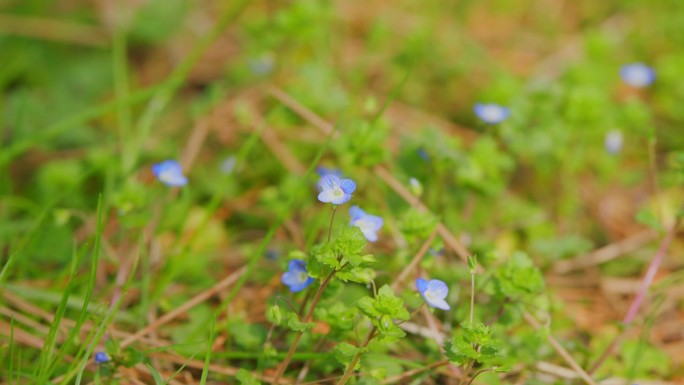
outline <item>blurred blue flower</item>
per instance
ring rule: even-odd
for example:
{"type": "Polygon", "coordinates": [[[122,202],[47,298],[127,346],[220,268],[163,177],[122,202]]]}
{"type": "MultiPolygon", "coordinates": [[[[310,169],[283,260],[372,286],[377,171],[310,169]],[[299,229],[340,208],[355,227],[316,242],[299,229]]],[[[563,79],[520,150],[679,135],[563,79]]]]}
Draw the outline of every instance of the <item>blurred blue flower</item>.
{"type": "Polygon", "coordinates": [[[449,311],[450,307],[444,300],[448,294],[448,287],[443,281],[435,279],[428,281],[419,277],[416,281],[416,286],[421,295],[430,306],[449,311]]]}
{"type": "Polygon", "coordinates": [[[188,183],[188,179],[183,174],[181,166],[176,160],[168,160],[153,165],[152,170],[159,181],[171,187],[178,187],[186,185],[188,183]]]}
{"type": "Polygon", "coordinates": [[[630,63],[632,64],[623,65],[620,69],[620,76],[624,82],[631,86],[638,88],[643,88],[653,83],[656,76],[654,70],[650,67],[642,63],[630,63]]]}
{"type": "Polygon", "coordinates": [[[298,292],[309,286],[314,280],[314,279],[308,276],[304,261],[299,259],[294,259],[288,262],[288,271],[283,274],[281,278],[282,283],[288,286],[292,292],[298,292]]]}
{"type": "Polygon", "coordinates": [[[421,158],[422,159],[427,162],[430,161],[430,157],[426,150],[423,148],[419,148],[417,151],[418,154],[421,158]]]}
{"type": "Polygon", "coordinates": [[[231,174],[235,169],[235,167],[237,162],[237,158],[233,155],[227,157],[221,162],[220,169],[223,174],[228,175],[226,174],[231,174]]]}
{"type": "Polygon", "coordinates": [[[342,178],[342,173],[340,170],[332,168],[328,168],[323,166],[320,166],[316,168],[316,172],[320,177],[324,177],[328,175],[333,175],[339,177],[337,178],[342,178]]]}
{"type": "Polygon", "coordinates": [[[374,243],[378,238],[377,233],[383,225],[384,221],[382,217],[368,214],[357,206],[352,206],[349,211],[351,218],[351,225],[359,228],[367,240],[374,243]]]}
{"type": "Polygon", "coordinates": [[[605,148],[607,152],[614,155],[619,153],[623,145],[623,133],[619,130],[611,130],[606,134],[604,144],[605,148]]]}
{"type": "Polygon", "coordinates": [[[99,364],[105,363],[110,361],[110,359],[108,355],[104,352],[97,352],[95,355],[95,362],[99,364]]]}
{"type": "Polygon", "coordinates": [[[488,104],[476,103],[474,106],[474,112],[480,119],[486,123],[491,124],[495,124],[499,123],[508,118],[510,114],[510,110],[508,108],[501,106],[497,104],[488,104]]]}
{"type": "Polygon", "coordinates": [[[352,195],[356,188],[355,182],[350,179],[341,179],[337,176],[333,175],[326,175],[319,180],[318,187],[319,191],[318,200],[324,203],[331,203],[334,205],[340,205],[345,203],[351,199],[352,195]]]}
{"type": "Polygon", "coordinates": [[[259,76],[264,76],[270,74],[273,70],[275,66],[275,60],[272,54],[263,54],[262,55],[249,59],[248,66],[252,73],[259,76]]]}

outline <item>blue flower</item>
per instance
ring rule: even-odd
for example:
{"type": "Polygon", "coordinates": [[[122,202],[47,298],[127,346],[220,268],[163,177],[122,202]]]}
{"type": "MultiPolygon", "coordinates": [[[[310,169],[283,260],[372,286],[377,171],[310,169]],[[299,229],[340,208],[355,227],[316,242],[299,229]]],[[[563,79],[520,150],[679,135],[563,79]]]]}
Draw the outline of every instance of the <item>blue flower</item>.
{"type": "Polygon", "coordinates": [[[183,174],[181,166],[176,160],[168,160],[153,165],[152,170],[158,180],[168,186],[175,187],[185,186],[188,182],[188,179],[183,174]]]}
{"type": "Polygon", "coordinates": [[[614,155],[620,153],[623,143],[623,136],[621,130],[611,130],[606,134],[604,144],[607,152],[614,155]]]}
{"type": "Polygon", "coordinates": [[[625,65],[620,68],[620,76],[624,82],[631,86],[638,88],[643,88],[653,83],[656,76],[654,70],[650,67],[642,63],[634,63],[625,65]]]}
{"type": "Polygon", "coordinates": [[[362,209],[357,206],[352,206],[349,211],[351,218],[351,225],[359,228],[367,240],[371,242],[378,241],[377,232],[383,225],[384,221],[381,217],[365,213],[362,209]]]}
{"type": "Polygon", "coordinates": [[[104,352],[97,352],[95,355],[95,362],[99,364],[105,363],[110,361],[110,359],[108,355],[104,352]]]}
{"type": "Polygon", "coordinates": [[[308,276],[305,266],[305,261],[298,259],[294,259],[288,262],[288,271],[283,274],[281,278],[282,283],[288,286],[292,292],[298,292],[309,286],[314,280],[314,279],[308,276]]]}
{"type": "Polygon", "coordinates": [[[355,182],[350,179],[340,179],[340,177],[333,175],[326,175],[321,178],[318,184],[319,191],[318,200],[324,203],[331,203],[334,205],[340,205],[350,200],[356,188],[355,182]]]}
{"type": "Polygon", "coordinates": [[[316,168],[316,172],[320,177],[324,177],[328,175],[333,175],[339,177],[337,178],[342,178],[342,173],[340,170],[332,168],[328,168],[323,166],[320,166],[316,168]]]}
{"type": "Polygon", "coordinates": [[[476,103],[474,106],[474,112],[480,119],[486,123],[491,124],[495,124],[499,123],[508,118],[510,114],[510,110],[508,108],[495,104],[486,104],[476,103]]]}
{"type": "Polygon", "coordinates": [[[448,287],[443,281],[435,279],[428,281],[419,277],[416,281],[416,286],[421,295],[430,306],[449,311],[450,307],[444,300],[448,294],[448,287]]]}

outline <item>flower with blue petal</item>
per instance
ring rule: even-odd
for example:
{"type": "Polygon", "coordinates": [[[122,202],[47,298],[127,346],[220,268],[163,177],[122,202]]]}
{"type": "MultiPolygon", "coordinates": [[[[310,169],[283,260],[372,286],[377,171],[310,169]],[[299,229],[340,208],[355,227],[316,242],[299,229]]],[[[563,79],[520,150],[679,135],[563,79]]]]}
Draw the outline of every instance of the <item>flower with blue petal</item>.
{"type": "Polygon", "coordinates": [[[421,295],[430,306],[449,311],[450,307],[445,300],[448,294],[448,287],[442,280],[433,279],[428,281],[419,277],[416,281],[416,287],[421,295]]]}
{"type": "Polygon", "coordinates": [[[340,170],[332,168],[324,167],[325,166],[320,166],[316,168],[316,172],[320,177],[324,177],[328,175],[333,175],[339,177],[337,178],[342,178],[342,173],[340,170]]]}
{"type": "Polygon", "coordinates": [[[614,155],[618,154],[621,151],[623,143],[623,133],[619,130],[611,130],[606,134],[604,143],[606,151],[611,154],[614,155]]]}
{"type": "Polygon", "coordinates": [[[655,72],[652,68],[643,63],[632,63],[622,66],[620,69],[620,76],[624,82],[631,86],[638,88],[643,88],[648,86],[654,82],[656,77],[655,72]]]}
{"type": "Polygon", "coordinates": [[[357,206],[352,206],[349,211],[351,218],[351,225],[359,228],[367,240],[374,243],[378,238],[377,233],[383,225],[384,221],[381,217],[373,215],[367,213],[357,206]]]}
{"type": "Polygon", "coordinates": [[[480,119],[486,123],[491,124],[495,124],[499,123],[508,118],[510,114],[510,110],[506,107],[496,104],[488,104],[476,103],[473,108],[475,113],[480,119]]]}
{"type": "Polygon", "coordinates": [[[295,293],[301,291],[310,285],[315,280],[308,275],[304,261],[299,259],[294,259],[289,261],[288,266],[288,271],[283,274],[281,278],[282,283],[289,286],[290,290],[295,293]]]}
{"type": "Polygon", "coordinates": [[[110,360],[109,356],[104,352],[100,352],[102,351],[96,353],[94,358],[96,363],[101,364],[109,362],[110,360]]]}
{"type": "Polygon", "coordinates": [[[356,188],[355,182],[350,179],[342,179],[338,176],[329,174],[322,177],[317,185],[320,192],[318,196],[318,200],[324,203],[331,203],[334,205],[340,205],[345,203],[351,199],[352,195],[356,188]]]}
{"type": "Polygon", "coordinates": [[[183,174],[181,165],[176,160],[167,160],[160,163],[154,164],[152,167],[152,171],[159,181],[170,187],[177,187],[184,186],[188,183],[188,179],[183,174]]]}

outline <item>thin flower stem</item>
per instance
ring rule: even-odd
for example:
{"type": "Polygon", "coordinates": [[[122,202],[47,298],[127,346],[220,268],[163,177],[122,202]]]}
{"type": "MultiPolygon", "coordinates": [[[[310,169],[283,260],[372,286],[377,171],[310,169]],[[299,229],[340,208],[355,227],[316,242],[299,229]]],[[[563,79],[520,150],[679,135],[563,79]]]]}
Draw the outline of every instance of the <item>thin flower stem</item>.
{"type": "Polygon", "coordinates": [[[337,208],[337,206],[335,206],[334,205],[332,214],[328,231],[327,242],[330,243],[331,235],[333,224],[334,219],[337,208]]]}
{"type": "MultiPolygon", "coordinates": [[[[344,385],[349,379],[352,376],[354,369],[358,363],[361,357],[362,353],[358,352],[354,357],[351,362],[347,367],[345,372],[343,376],[340,380],[337,385],[344,385]]],[[[365,348],[375,336],[377,329],[374,325],[370,330],[366,337],[366,338],[360,348],[365,348]]]]}
{"type": "Polygon", "coordinates": [[[471,385],[475,378],[481,374],[486,372],[493,371],[492,367],[487,369],[483,369],[475,373],[470,380],[467,385],[471,385]]]}
{"type": "MultiPolygon", "coordinates": [[[[289,365],[292,358],[303,335],[303,332],[298,332],[295,337],[285,358],[278,367],[272,383],[277,385],[289,365]]],[[[321,298],[323,292],[334,276],[337,270],[333,270],[321,284],[314,297],[307,313],[302,322],[306,323],[310,321],[313,315],[314,310],[321,298]]]]}
{"type": "Polygon", "coordinates": [[[474,307],[475,287],[475,272],[471,273],[471,291],[470,312],[470,322],[471,326],[473,324],[474,312],[474,307]]]}

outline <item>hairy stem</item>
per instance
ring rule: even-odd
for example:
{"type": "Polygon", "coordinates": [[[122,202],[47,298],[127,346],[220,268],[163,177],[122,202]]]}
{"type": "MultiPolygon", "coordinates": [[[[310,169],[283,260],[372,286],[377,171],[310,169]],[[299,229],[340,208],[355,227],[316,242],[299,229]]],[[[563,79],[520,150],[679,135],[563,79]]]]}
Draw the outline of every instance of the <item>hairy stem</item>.
{"type": "MultiPolygon", "coordinates": [[[[344,385],[349,379],[352,375],[356,366],[361,358],[362,352],[358,352],[354,357],[351,362],[347,367],[345,372],[343,376],[340,380],[337,385],[344,385]]],[[[366,337],[366,338],[360,348],[365,348],[376,335],[377,327],[373,326],[370,330],[366,337]]]]}
{"type": "Polygon", "coordinates": [[[470,317],[469,317],[471,326],[473,324],[474,312],[474,307],[475,287],[475,274],[471,272],[471,291],[470,312],[470,317]]]}
{"type": "MultiPolygon", "coordinates": [[[[285,358],[278,367],[272,383],[276,385],[278,384],[282,376],[286,370],[295,352],[303,334],[303,332],[298,332],[289,349],[285,358]]],[[[333,270],[321,284],[314,297],[307,313],[302,321],[305,323],[310,321],[313,315],[314,310],[321,298],[323,292],[334,276],[337,270],[333,270]]]]}

